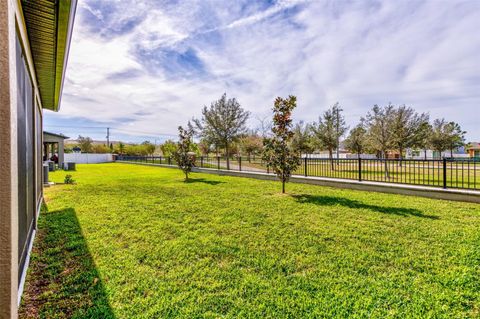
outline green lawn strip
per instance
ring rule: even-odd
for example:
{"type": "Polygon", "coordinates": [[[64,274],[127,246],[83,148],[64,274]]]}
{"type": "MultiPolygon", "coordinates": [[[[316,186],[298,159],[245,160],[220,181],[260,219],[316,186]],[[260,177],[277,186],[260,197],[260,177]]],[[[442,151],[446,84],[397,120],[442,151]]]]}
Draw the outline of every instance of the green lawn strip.
{"type": "MultiPolygon", "coordinates": [[[[288,195],[279,194],[280,184],[276,182],[194,173],[190,183],[184,183],[182,173],[175,169],[116,163],[118,164],[78,165],[78,171],[72,173],[77,185],[57,185],[46,190],[48,210],[40,219],[40,231],[56,237],[49,241],[44,236],[37,240],[28,279],[26,298],[22,308],[29,308],[30,294],[42,272],[35,271],[37,263],[54,264],[48,278],[56,278],[65,271],[73,255],[92,261],[77,267],[72,279],[67,275],[39,288],[44,299],[36,311],[44,317],[84,316],[87,310],[92,314],[105,313],[121,318],[197,317],[226,318],[371,317],[375,318],[398,317],[474,318],[480,316],[480,209],[478,205],[396,195],[363,192],[297,184],[287,184],[288,195]],[[64,226],[66,211],[79,222],[64,226]],[[42,251],[55,251],[55,257],[44,257],[42,251]],[[84,294],[86,302],[70,308],[84,294]],[[69,236],[71,228],[79,228],[79,235],[69,236]]],[[[62,182],[65,172],[51,173],[52,180],[62,182]]]]}

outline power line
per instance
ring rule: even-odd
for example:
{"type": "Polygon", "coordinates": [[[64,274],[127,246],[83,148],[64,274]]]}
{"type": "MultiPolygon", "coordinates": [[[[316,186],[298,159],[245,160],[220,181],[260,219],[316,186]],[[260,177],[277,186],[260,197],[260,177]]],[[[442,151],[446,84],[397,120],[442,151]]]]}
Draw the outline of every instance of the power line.
{"type": "MultiPolygon", "coordinates": [[[[175,137],[178,135],[174,134],[162,133],[154,132],[150,132],[134,130],[127,129],[115,127],[97,126],[77,126],[55,125],[45,125],[46,127],[67,128],[84,128],[93,129],[106,130],[104,129],[110,130],[114,130],[126,133],[130,133],[143,134],[150,136],[160,136],[175,137]]],[[[108,133],[107,131],[107,135],[109,135],[108,133]]]]}

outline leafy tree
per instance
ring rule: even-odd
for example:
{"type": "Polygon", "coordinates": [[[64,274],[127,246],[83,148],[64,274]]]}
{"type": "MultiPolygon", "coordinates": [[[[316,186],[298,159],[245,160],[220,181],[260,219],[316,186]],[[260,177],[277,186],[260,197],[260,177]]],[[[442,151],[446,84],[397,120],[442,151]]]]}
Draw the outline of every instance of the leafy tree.
{"type": "Polygon", "coordinates": [[[425,113],[420,114],[416,113],[414,109],[410,107],[404,105],[399,107],[394,110],[393,121],[393,136],[394,144],[399,153],[400,161],[403,157],[403,152],[408,148],[415,146],[417,141],[416,139],[420,137],[419,133],[422,128],[422,123],[428,122],[429,116],[425,113]]]}
{"type": "Polygon", "coordinates": [[[141,144],[145,149],[145,153],[146,151],[147,155],[151,155],[154,154],[156,148],[154,144],[153,144],[149,141],[145,141],[141,144]]]}
{"type": "Polygon", "coordinates": [[[292,149],[300,155],[303,154],[308,154],[314,151],[313,143],[311,133],[309,127],[305,125],[303,121],[301,121],[295,125],[293,129],[294,134],[292,139],[291,144],[292,149]]]}
{"type": "Polygon", "coordinates": [[[366,146],[367,148],[366,137],[367,131],[362,123],[360,123],[350,131],[349,135],[345,140],[344,142],[346,149],[353,153],[354,153],[358,154],[358,158],[360,158],[361,154],[365,152],[366,146]]]}
{"type": "Polygon", "coordinates": [[[340,139],[345,133],[347,129],[342,111],[343,111],[337,102],[320,117],[318,123],[313,123],[311,127],[312,132],[317,144],[324,148],[328,150],[331,162],[331,166],[332,170],[334,169],[333,160],[333,151],[339,148],[340,144],[340,139]]]}
{"type": "Polygon", "coordinates": [[[429,122],[428,120],[422,123],[421,123],[418,129],[413,146],[415,148],[416,148],[420,149],[424,151],[424,158],[426,161],[427,157],[427,150],[430,146],[430,138],[432,134],[432,126],[429,122]]]}
{"type": "Polygon", "coordinates": [[[451,155],[453,158],[453,150],[463,145],[464,145],[464,138],[465,132],[461,130],[460,126],[454,122],[448,122],[444,119],[436,119],[433,123],[431,132],[429,142],[432,148],[440,154],[447,150],[451,150],[451,155]]]}
{"type": "Polygon", "coordinates": [[[103,154],[108,153],[110,152],[110,148],[103,144],[93,144],[91,148],[91,153],[103,154]]]}
{"type": "Polygon", "coordinates": [[[206,139],[201,139],[199,143],[198,142],[198,147],[202,155],[208,155],[211,149],[211,143],[206,139]]]}
{"type": "Polygon", "coordinates": [[[261,153],[261,152],[263,148],[263,142],[262,137],[259,136],[255,134],[249,134],[240,138],[239,143],[239,144],[241,151],[247,154],[248,160],[250,163],[251,159],[251,155],[261,153]]]}
{"type": "MultiPolygon", "coordinates": [[[[381,154],[381,158],[386,159],[388,151],[395,148],[395,138],[394,134],[395,122],[394,120],[395,116],[395,109],[393,105],[389,104],[388,106],[382,107],[375,105],[370,112],[368,112],[365,119],[361,119],[365,122],[367,129],[367,139],[371,148],[381,154]]],[[[386,160],[384,161],[385,171],[385,176],[389,179],[388,164],[386,160]]]]}
{"type": "Polygon", "coordinates": [[[194,133],[189,129],[185,129],[180,125],[178,129],[179,131],[179,140],[177,144],[176,150],[173,155],[178,166],[183,172],[185,175],[185,181],[188,182],[188,175],[191,171],[194,165],[195,158],[191,151],[193,144],[192,138],[194,133]]]}
{"type": "Polygon", "coordinates": [[[118,153],[120,154],[124,154],[125,152],[125,144],[121,142],[119,142],[118,147],[118,153]]]}
{"type": "Polygon", "coordinates": [[[167,140],[162,144],[160,145],[160,149],[164,157],[172,157],[175,152],[176,152],[177,148],[177,144],[171,140],[167,140]]]}
{"type": "Polygon", "coordinates": [[[213,141],[217,147],[224,147],[227,155],[227,169],[231,168],[230,167],[228,155],[230,154],[230,147],[232,143],[237,140],[240,135],[246,131],[246,122],[250,113],[244,110],[235,98],[231,99],[227,99],[226,93],[219,100],[212,102],[209,108],[205,106],[202,111],[202,119],[193,119],[193,122],[200,137],[213,141]]]}
{"type": "Polygon", "coordinates": [[[148,152],[145,146],[137,144],[134,144],[126,146],[125,151],[125,152],[127,155],[144,156],[148,155],[148,152]]]}
{"type": "Polygon", "coordinates": [[[465,137],[466,131],[463,131],[458,123],[454,122],[449,122],[447,126],[449,134],[449,140],[448,138],[449,143],[448,148],[449,149],[451,153],[451,157],[453,157],[453,151],[465,145],[465,137]]]}
{"type": "Polygon", "coordinates": [[[289,179],[292,174],[300,164],[300,159],[297,153],[293,151],[289,145],[294,134],[292,130],[292,112],[296,105],[296,96],[290,96],[286,99],[277,97],[274,103],[273,114],[272,137],[264,139],[264,149],[262,157],[267,164],[267,166],[273,170],[282,183],[282,193],[285,193],[285,184],[289,179]]]}
{"type": "Polygon", "coordinates": [[[80,148],[83,153],[91,153],[93,150],[93,140],[89,137],[84,137],[80,135],[79,134],[77,141],[78,144],[80,148]]]}

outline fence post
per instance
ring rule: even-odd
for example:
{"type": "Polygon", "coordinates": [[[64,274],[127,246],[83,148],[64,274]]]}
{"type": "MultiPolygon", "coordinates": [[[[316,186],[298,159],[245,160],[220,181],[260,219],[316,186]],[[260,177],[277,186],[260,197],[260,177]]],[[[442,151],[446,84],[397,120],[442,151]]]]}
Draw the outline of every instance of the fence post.
{"type": "Polygon", "coordinates": [[[220,158],[218,155],[217,160],[217,169],[220,170],[220,158]]]}
{"type": "Polygon", "coordinates": [[[242,163],[241,156],[238,157],[239,161],[239,171],[242,171],[242,165],[241,167],[242,163]]]}
{"type": "Polygon", "coordinates": [[[447,189],[447,160],[444,156],[443,161],[443,188],[446,189],[447,189]]]}
{"type": "Polygon", "coordinates": [[[362,160],[360,156],[358,159],[358,175],[359,181],[362,181],[362,160]]]}
{"type": "Polygon", "coordinates": [[[306,178],[308,176],[307,171],[307,164],[308,166],[307,162],[307,158],[305,155],[304,162],[304,174],[306,178]]]}

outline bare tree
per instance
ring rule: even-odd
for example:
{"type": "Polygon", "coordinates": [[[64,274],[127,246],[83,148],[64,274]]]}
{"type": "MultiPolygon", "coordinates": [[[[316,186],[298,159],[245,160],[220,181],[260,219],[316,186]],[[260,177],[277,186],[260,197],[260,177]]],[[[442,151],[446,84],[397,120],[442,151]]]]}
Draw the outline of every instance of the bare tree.
{"type": "Polygon", "coordinates": [[[202,119],[192,119],[197,133],[202,138],[210,139],[217,146],[224,147],[227,159],[227,169],[231,168],[230,167],[229,157],[230,153],[230,146],[240,135],[246,131],[246,122],[249,117],[249,112],[244,110],[235,98],[228,99],[225,93],[219,100],[212,102],[209,108],[205,106],[202,111],[202,119]]]}
{"type": "Polygon", "coordinates": [[[264,117],[259,117],[257,116],[256,118],[259,123],[257,130],[258,131],[260,132],[261,137],[265,138],[269,136],[271,133],[272,124],[271,120],[268,116],[264,117]]]}

